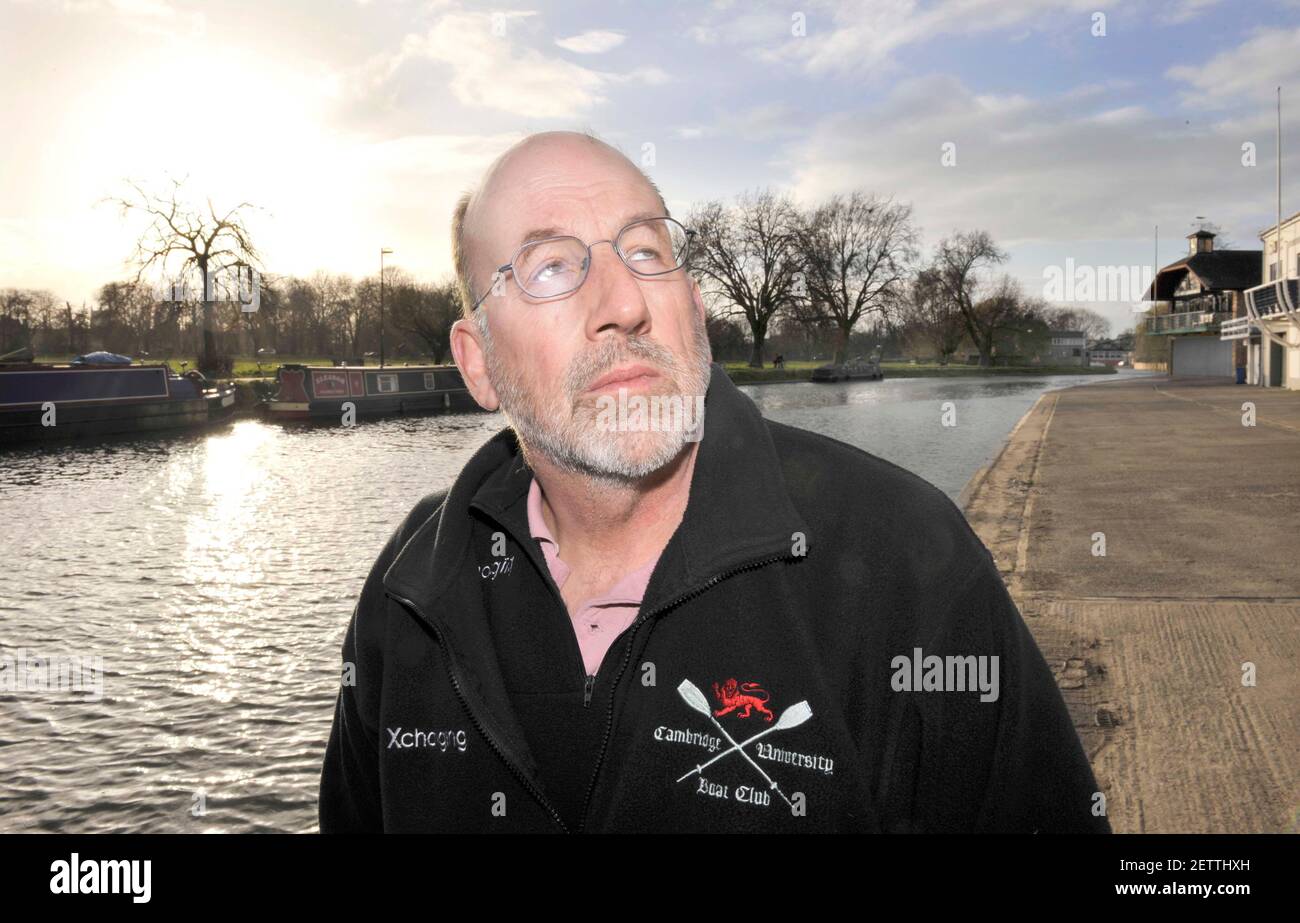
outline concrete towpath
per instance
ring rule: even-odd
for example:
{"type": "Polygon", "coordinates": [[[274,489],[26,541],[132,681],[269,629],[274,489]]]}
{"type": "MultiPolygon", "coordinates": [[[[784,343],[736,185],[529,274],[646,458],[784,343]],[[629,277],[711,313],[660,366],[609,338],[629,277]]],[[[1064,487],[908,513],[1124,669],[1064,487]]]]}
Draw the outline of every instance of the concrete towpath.
{"type": "Polygon", "coordinates": [[[1300,393],[1161,377],[1091,384],[1045,394],[1016,427],[997,459],[973,478],[961,497],[967,517],[998,560],[1003,575],[1058,680],[1106,798],[1111,825],[1116,832],[1300,832],[1300,393]]]}

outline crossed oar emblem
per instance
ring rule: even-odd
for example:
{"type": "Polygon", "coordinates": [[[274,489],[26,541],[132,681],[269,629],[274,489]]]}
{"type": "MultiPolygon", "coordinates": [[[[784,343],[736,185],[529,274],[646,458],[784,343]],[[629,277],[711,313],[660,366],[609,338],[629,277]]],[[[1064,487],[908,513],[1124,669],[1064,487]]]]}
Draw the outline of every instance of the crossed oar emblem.
{"type": "Polygon", "coordinates": [[[751,766],[755,768],[773,790],[791,807],[792,803],[778,785],[750,756],[744,748],[763,737],[774,732],[799,726],[812,717],[812,710],[806,700],[790,706],[784,710],[774,725],[752,736],[738,744],[716,719],[708,700],[704,693],[688,679],[684,679],[678,688],[678,692],[689,707],[707,717],[732,746],[708,761],[697,766],[676,781],[681,782],[734,752],[739,752],[751,766]]]}

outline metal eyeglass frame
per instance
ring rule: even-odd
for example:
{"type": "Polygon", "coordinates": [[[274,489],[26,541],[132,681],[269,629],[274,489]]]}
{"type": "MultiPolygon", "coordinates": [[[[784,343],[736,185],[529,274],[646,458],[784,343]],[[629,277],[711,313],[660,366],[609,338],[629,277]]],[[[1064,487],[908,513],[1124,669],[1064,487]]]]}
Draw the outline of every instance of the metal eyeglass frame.
{"type": "Polygon", "coordinates": [[[589,275],[592,248],[601,243],[609,243],[622,264],[637,277],[652,278],[669,274],[683,269],[689,261],[692,241],[697,233],[669,216],[658,216],[633,221],[619,230],[614,238],[587,243],[572,235],[560,235],[527,242],[518,248],[510,262],[501,266],[495,271],[493,282],[474,304],[470,313],[476,311],[496,287],[498,279],[503,280],[506,272],[513,274],[514,265],[525,250],[547,242],[559,240],[574,240],[586,248],[587,253],[582,276],[578,283],[570,290],[542,298],[529,294],[516,279],[522,293],[542,303],[567,297],[576,292],[585,282],[589,275]],[[680,264],[671,269],[654,273],[642,272],[632,267],[626,260],[615,243],[628,229],[654,221],[669,221],[681,228],[685,235],[685,244],[680,264]]]}

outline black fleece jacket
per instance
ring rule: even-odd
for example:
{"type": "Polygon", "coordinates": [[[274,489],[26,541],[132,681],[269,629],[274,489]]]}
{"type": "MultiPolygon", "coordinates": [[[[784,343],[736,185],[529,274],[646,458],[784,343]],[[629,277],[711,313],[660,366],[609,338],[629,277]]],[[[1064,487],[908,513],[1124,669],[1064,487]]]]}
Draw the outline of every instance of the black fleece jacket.
{"type": "MultiPolygon", "coordinates": [[[[1004,587],[992,558],[948,497],[921,479],[868,453],[821,435],[766,420],[715,363],[706,399],[705,424],[685,514],[653,572],[637,619],[614,643],[583,698],[589,747],[565,761],[566,744],[518,706],[522,696],[557,681],[545,648],[526,641],[537,625],[568,626],[568,616],[528,526],[523,502],[531,477],[511,429],[500,431],[473,456],[450,489],[424,497],[388,540],[363,587],[343,643],[344,672],[320,784],[320,824],[322,832],[691,832],[1108,832],[1094,777],[1049,669],[1004,587]],[[558,764],[581,774],[580,797],[557,810],[558,764]],[[536,754],[545,748],[552,779],[544,778],[536,754]]],[[[545,692],[585,691],[574,639],[562,686],[545,692]]]]}

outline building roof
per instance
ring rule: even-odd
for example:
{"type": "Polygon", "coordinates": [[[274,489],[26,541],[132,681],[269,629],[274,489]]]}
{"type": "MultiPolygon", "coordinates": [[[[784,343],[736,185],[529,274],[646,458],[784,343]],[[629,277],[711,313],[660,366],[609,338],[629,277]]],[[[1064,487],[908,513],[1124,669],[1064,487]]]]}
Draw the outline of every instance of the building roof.
{"type": "Polygon", "coordinates": [[[1073,337],[1077,338],[1085,336],[1085,332],[1080,330],[1049,329],[1049,335],[1055,337],[1073,337]]]}
{"type": "Polygon", "coordinates": [[[1189,272],[1196,277],[1204,289],[1212,291],[1243,290],[1259,285],[1262,280],[1262,250],[1217,250],[1193,254],[1177,262],[1160,269],[1154,284],[1156,291],[1153,299],[1150,287],[1145,294],[1145,300],[1167,300],[1171,298],[1175,290],[1189,272]]]}
{"type": "MultiPolygon", "coordinates": [[[[1278,225],[1274,224],[1259,232],[1258,237],[1263,241],[1268,235],[1276,233],[1278,225]]],[[[1282,226],[1285,227],[1300,219],[1300,212],[1295,213],[1282,219],[1281,222],[1282,226]]]]}

